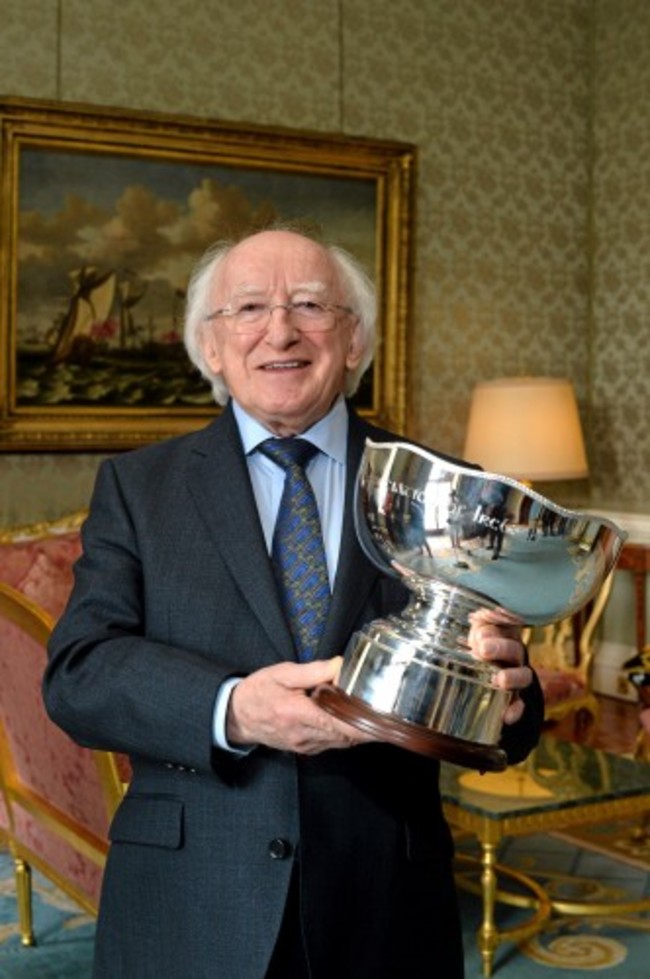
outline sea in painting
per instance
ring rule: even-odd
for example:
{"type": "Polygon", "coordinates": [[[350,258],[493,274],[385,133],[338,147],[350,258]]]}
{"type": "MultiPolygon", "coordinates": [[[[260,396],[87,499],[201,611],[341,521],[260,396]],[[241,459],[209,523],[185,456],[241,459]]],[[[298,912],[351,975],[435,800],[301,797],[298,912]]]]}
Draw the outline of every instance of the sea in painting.
{"type": "Polygon", "coordinates": [[[22,407],[37,406],[64,407],[163,408],[198,408],[212,406],[213,400],[209,385],[189,365],[183,344],[165,345],[153,344],[138,351],[112,352],[98,348],[89,358],[53,363],[48,353],[40,351],[23,351],[18,355],[18,370],[17,403],[22,407]]]}
{"type": "Polygon", "coordinates": [[[166,330],[156,329],[152,317],[143,323],[135,317],[136,307],[147,291],[145,282],[132,274],[126,275],[84,267],[70,275],[73,285],[67,307],[43,334],[36,329],[22,340],[17,352],[17,403],[22,406],[135,407],[202,407],[210,404],[212,399],[208,384],[190,364],[176,322],[180,310],[173,310],[166,330]]]}

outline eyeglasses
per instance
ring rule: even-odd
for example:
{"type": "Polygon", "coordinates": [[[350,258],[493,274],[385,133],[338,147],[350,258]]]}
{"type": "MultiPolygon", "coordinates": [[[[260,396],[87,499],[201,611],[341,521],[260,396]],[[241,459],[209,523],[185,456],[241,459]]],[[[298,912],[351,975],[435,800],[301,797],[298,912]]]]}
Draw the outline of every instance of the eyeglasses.
{"type": "Polygon", "coordinates": [[[227,306],[206,316],[206,321],[222,317],[229,320],[229,326],[232,332],[238,334],[254,334],[263,332],[269,325],[273,312],[277,309],[284,309],[290,322],[302,332],[324,332],[334,329],[337,311],[354,315],[354,310],[348,306],[332,303],[323,303],[312,300],[300,300],[293,302],[269,304],[255,301],[246,301],[235,307],[227,306]]]}

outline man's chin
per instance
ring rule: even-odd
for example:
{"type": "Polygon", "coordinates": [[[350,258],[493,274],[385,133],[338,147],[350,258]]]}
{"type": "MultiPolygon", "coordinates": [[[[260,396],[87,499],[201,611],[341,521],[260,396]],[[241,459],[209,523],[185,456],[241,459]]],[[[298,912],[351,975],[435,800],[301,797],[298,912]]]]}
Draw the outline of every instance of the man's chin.
{"type": "Polygon", "coordinates": [[[268,406],[266,410],[257,414],[258,420],[277,435],[287,437],[303,432],[317,422],[327,412],[326,408],[320,410],[285,401],[282,405],[268,406]]]}

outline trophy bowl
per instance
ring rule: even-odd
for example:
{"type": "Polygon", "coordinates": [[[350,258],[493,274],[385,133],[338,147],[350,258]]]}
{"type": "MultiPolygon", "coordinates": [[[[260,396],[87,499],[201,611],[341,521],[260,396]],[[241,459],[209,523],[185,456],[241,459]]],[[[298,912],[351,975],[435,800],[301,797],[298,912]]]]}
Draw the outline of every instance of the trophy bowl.
{"type": "Polygon", "coordinates": [[[355,502],[356,531],[363,551],[384,572],[400,578],[412,594],[403,612],[374,620],[352,636],[344,652],[342,668],[336,684],[321,687],[315,695],[320,705],[335,716],[382,739],[418,752],[484,771],[505,769],[508,758],[499,744],[503,714],[513,694],[493,685],[498,666],[475,659],[468,647],[472,614],[482,609],[505,609],[526,626],[544,625],[576,613],[594,597],[617,560],[626,535],[607,519],[562,508],[516,480],[456,464],[415,445],[401,442],[377,443],[367,439],[357,479],[355,502]]]}

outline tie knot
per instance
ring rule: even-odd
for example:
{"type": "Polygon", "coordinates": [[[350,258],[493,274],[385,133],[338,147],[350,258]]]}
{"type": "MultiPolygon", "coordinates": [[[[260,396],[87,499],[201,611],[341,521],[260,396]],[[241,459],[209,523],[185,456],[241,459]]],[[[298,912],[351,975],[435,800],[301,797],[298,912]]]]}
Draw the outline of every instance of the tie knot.
{"type": "Polygon", "coordinates": [[[258,446],[259,450],[286,470],[293,465],[298,465],[303,469],[308,462],[319,450],[315,445],[303,439],[291,437],[282,439],[274,438],[268,439],[258,446]]]}

